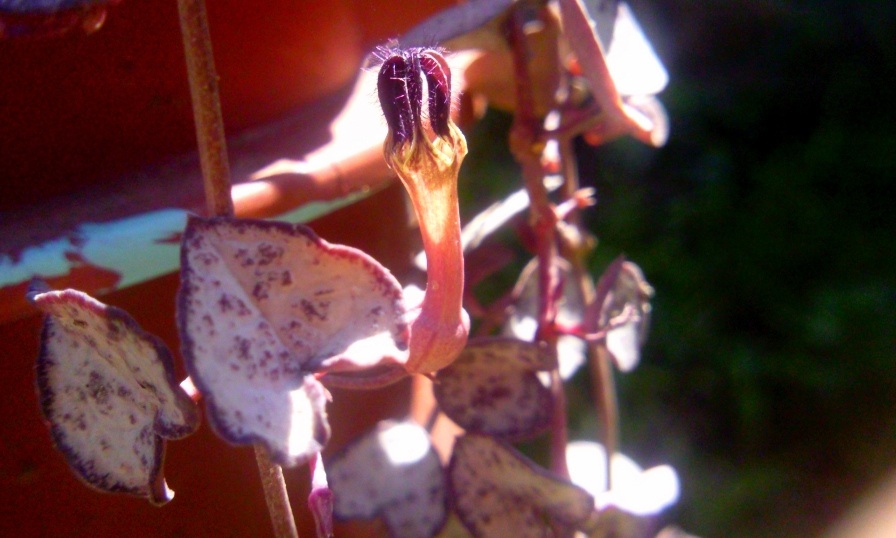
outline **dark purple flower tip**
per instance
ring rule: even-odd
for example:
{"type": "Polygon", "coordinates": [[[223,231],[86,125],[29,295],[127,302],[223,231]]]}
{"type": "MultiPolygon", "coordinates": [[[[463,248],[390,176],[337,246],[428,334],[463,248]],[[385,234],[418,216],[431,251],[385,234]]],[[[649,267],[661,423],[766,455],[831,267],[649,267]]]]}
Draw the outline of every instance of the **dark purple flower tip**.
{"type": "Polygon", "coordinates": [[[416,119],[419,115],[421,90],[419,80],[419,75],[411,62],[401,55],[393,55],[384,62],[380,70],[377,87],[378,95],[394,144],[399,144],[412,138],[414,133],[416,119]]]}
{"type": "Polygon", "coordinates": [[[378,85],[378,95],[393,138],[393,144],[398,144],[413,138],[417,132],[422,131],[422,116],[421,112],[423,100],[421,74],[427,80],[429,120],[432,129],[439,137],[450,136],[451,77],[449,66],[440,53],[432,49],[414,48],[394,53],[384,62],[379,74],[378,85]]]}
{"type": "Polygon", "coordinates": [[[450,131],[449,126],[451,99],[451,73],[446,61],[442,55],[433,50],[425,50],[420,55],[420,65],[427,82],[428,92],[429,119],[432,129],[438,136],[445,137],[449,136],[450,131]]]}

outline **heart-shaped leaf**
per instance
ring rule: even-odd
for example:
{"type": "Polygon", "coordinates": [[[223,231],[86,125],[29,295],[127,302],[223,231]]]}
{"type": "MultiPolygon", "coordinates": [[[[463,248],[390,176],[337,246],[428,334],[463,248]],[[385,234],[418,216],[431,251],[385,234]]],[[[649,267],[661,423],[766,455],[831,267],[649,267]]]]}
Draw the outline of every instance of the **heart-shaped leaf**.
{"type": "Polygon", "coordinates": [[[123,310],[102,303],[81,292],[71,289],[60,291],[31,291],[28,297],[34,305],[47,314],[42,331],[40,352],[36,365],[37,383],[41,409],[50,426],[53,439],[76,474],[88,484],[103,491],[122,492],[148,498],[153,504],[163,504],[172,498],[173,492],[167,488],[161,469],[164,455],[164,439],[181,438],[195,431],[199,422],[197,407],[180,388],[174,378],[172,357],[160,339],[143,331],[132,317],[123,310]]]}
{"type": "Polygon", "coordinates": [[[550,423],[552,398],[550,391],[539,379],[537,372],[553,369],[554,362],[548,353],[536,344],[509,338],[484,338],[471,340],[455,362],[437,374],[434,393],[444,413],[467,431],[486,433],[511,439],[529,438],[543,431],[550,423]]]}
{"type": "Polygon", "coordinates": [[[191,217],[185,230],[182,249],[181,288],[178,299],[178,322],[186,364],[195,383],[206,398],[211,424],[222,437],[239,445],[263,441],[277,464],[292,465],[303,462],[325,444],[330,434],[325,414],[326,391],[310,374],[329,373],[325,378],[369,374],[395,380],[404,373],[402,365],[407,356],[406,329],[400,287],[389,271],[358,249],[326,243],[305,226],[265,221],[191,217]]]}
{"type": "Polygon", "coordinates": [[[404,538],[426,538],[434,536],[443,525],[446,517],[444,475],[438,456],[432,447],[426,430],[415,423],[384,421],[379,424],[376,429],[349,445],[328,463],[328,478],[330,487],[335,495],[334,515],[342,519],[382,517],[392,536],[404,538]]]}
{"type": "Polygon", "coordinates": [[[449,466],[449,488],[457,513],[466,527],[478,538],[505,537],[522,538],[552,536],[555,529],[559,528],[570,531],[580,527],[594,511],[594,499],[585,490],[549,473],[505,443],[487,435],[467,434],[457,440],[449,466]]]}
{"type": "Polygon", "coordinates": [[[640,359],[640,349],[645,339],[648,328],[651,308],[649,301],[653,294],[653,289],[646,281],[642,272],[638,266],[622,257],[618,257],[607,269],[598,281],[595,303],[589,307],[588,317],[589,331],[606,331],[605,346],[622,372],[632,371],[640,359]]]}

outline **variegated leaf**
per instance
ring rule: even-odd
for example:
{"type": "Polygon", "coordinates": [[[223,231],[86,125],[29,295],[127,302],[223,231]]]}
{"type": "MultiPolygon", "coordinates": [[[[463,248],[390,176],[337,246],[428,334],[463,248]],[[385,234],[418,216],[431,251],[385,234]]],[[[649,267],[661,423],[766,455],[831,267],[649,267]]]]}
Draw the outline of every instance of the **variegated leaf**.
{"type": "Polygon", "coordinates": [[[449,487],[455,508],[464,525],[478,538],[540,538],[554,535],[553,531],[558,528],[569,532],[580,527],[594,511],[594,499],[584,490],[546,471],[505,443],[487,435],[467,434],[457,440],[449,467],[449,487]]]}
{"type": "Polygon", "coordinates": [[[161,468],[164,455],[164,439],[181,438],[195,431],[199,422],[197,407],[175,382],[171,354],[160,339],[143,331],[132,317],[123,310],[104,304],[81,292],[71,289],[60,291],[32,291],[28,297],[34,305],[47,314],[42,331],[40,353],[36,362],[37,383],[41,409],[50,426],[53,439],[76,474],[88,484],[103,491],[122,492],[148,498],[153,504],[165,504],[174,493],[166,487],[161,468]]]}
{"type": "Polygon", "coordinates": [[[441,408],[446,415],[466,430],[485,433],[511,439],[523,439],[532,437],[547,428],[551,416],[552,400],[550,391],[539,378],[537,372],[552,369],[554,362],[548,353],[536,344],[510,338],[484,338],[471,341],[454,363],[437,374],[434,392],[441,408]]]}
{"type": "Polygon", "coordinates": [[[304,462],[326,443],[330,433],[324,409],[328,394],[312,374],[326,373],[330,376],[368,375],[396,379],[403,374],[402,362],[407,358],[407,335],[400,286],[388,271],[360,250],[326,243],[305,226],[265,221],[191,217],[185,230],[182,249],[181,288],[178,298],[178,322],[186,364],[195,383],[207,400],[210,421],[219,435],[236,444],[263,442],[276,462],[288,466],[304,462]]]}
{"type": "Polygon", "coordinates": [[[382,517],[393,536],[397,538],[428,538],[434,536],[443,525],[446,517],[445,478],[438,456],[432,447],[426,430],[415,423],[384,421],[379,424],[376,429],[350,444],[328,463],[328,480],[335,497],[334,515],[342,519],[382,517]]]}

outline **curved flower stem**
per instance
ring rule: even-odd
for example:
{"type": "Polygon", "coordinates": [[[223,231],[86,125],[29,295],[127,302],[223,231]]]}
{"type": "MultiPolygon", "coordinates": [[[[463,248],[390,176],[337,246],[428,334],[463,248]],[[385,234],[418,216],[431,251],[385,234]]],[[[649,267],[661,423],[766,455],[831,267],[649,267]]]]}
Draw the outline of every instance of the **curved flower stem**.
{"type": "MultiPolygon", "coordinates": [[[[217,80],[204,0],[178,0],[178,9],[191,93],[207,208],[211,216],[234,216],[231,194],[230,175],[217,80]]],[[[263,447],[255,446],[255,452],[270,515],[277,538],[299,538],[291,509],[281,468],[272,463],[263,447]]]]}
{"type": "Polygon", "coordinates": [[[464,267],[457,191],[458,171],[467,152],[466,139],[450,118],[451,90],[450,69],[445,59],[435,50],[410,49],[395,54],[383,62],[378,79],[378,94],[389,129],[384,146],[384,156],[391,169],[399,176],[410,197],[419,225],[427,260],[427,283],[423,301],[410,324],[409,355],[405,367],[409,373],[431,373],[451,364],[466,344],[469,328],[469,317],[463,309],[464,267]],[[423,90],[421,77],[425,77],[428,94],[428,126],[423,123],[423,90]]]}
{"type": "MultiPolygon", "coordinates": [[[[513,53],[516,105],[514,121],[511,132],[510,148],[515,158],[521,166],[525,185],[530,201],[530,222],[534,232],[538,262],[538,274],[539,292],[536,340],[543,342],[556,358],[558,336],[554,326],[556,311],[554,296],[559,280],[556,268],[556,258],[558,254],[556,235],[557,217],[544,184],[544,170],[540,160],[545,146],[541,136],[543,129],[543,118],[536,116],[529,65],[530,52],[524,27],[525,22],[519,9],[513,9],[508,24],[508,38],[513,53]]],[[[559,372],[555,367],[551,374],[551,387],[554,403],[550,449],[552,469],[562,476],[569,477],[565,453],[568,437],[568,429],[566,421],[566,401],[559,372]]]]}
{"type": "Polygon", "coordinates": [[[413,371],[424,373],[433,371],[450,364],[465,344],[469,322],[465,320],[462,307],[464,263],[461,240],[456,180],[437,182],[422,174],[408,181],[405,177],[416,175],[412,172],[408,174],[400,174],[413,202],[427,258],[427,285],[420,312],[411,325],[410,359],[407,366],[413,371]]]}

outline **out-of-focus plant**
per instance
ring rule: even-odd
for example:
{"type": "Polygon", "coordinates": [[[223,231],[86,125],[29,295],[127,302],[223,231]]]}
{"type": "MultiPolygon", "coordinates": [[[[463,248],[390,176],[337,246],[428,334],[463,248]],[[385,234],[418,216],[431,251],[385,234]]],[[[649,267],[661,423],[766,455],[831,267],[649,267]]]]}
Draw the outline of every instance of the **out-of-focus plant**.
{"type": "MultiPolygon", "coordinates": [[[[383,151],[387,162],[406,188],[420,227],[428,282],[422,296],[401,286],[379,262],[359,250],[326,242],[305,226],[234,218],[220,173],[208,173],[222,162],[210,103],[201,91],[194,93],[211,217],[191,217],[183,236],[177,320],[193,398],[203,398],[213,430],[231,443],[256,445],[263,474],[308,462],[314,469],[310,505],[320,537],[332,534],[332,518],[380,518],[393,536],[431,536],[463,530],[477,536],[648,536],[656,532],[653,516],[677,498],[677,478],[669,466],[644,471],[617,453],[617,422],[612,363],[624,372],[636,367],[648,325],[652,290],[637,265],[619,256],[596,281],[584,268],[595,243],[581,226],[578,212],[595,204],[594,191],[580,188],[570,141],[583,134],[594,145],[624,134],[658,145],[665,139],[665,115],[653,95],[665,85],[665,75],[624,2],[478,0],[462,4],[422,24],[392,47],[382,47],[377,91],[389,129],[383,151]],[[452,118],[452,83],[447,50],[417,46],[420,39],[457,48],[476,47],[481,65],[503,66],[509,78],[487,78],[499,86],[477,85],[475,62],[470,68],[468,89],[514,111],[510,150],[521,166],[524,189],[461,229],[456,178],[468,146],[452,118]],[[411,405],[414,419],[386,422],[325,460],[320,456],[332,432],[326,413],[328,386],[361,389],[382,386],[419,373],[433,379],[434,399],[416,390],[411,405]],[[528,218],[518,225],[535,258],[523,269],[516,286],[492,304],[482,304],[464,285],[465,273],[485,282],[494,268],[463,263],[497,244],[492,233],[528,206],[528,218]],[[568,443],[564,381],[586,362],[592,371],[604,445],[568,443]],[[511,443],[538,437],[548,431],[550,460],[545,467],[521,454],[511,443]],[[649,52],[641,86],[620,57],[639,47],[649,52]],[[460,436],[447,438],[435,431],[448,418],[460,436]]],[[[43,409],[57,442],[84,481],[101,489],[138,494],[160,504],[171,497],[161,476],[162,438],[178,438],[196,429],[196,407],[172,378],[170,353],[125,314],[72,290],[55,292],[36,286],[28,297],[47,314],[38,371],[43,409]]],[[[196,2],[181,0],[191,80],[198,89],[212,73],[190,47],[208,37],[189,38],[196,2]]],[[[277,535],[296,535],[290,514],[278,513],[268,491],[277,535]]]]}

